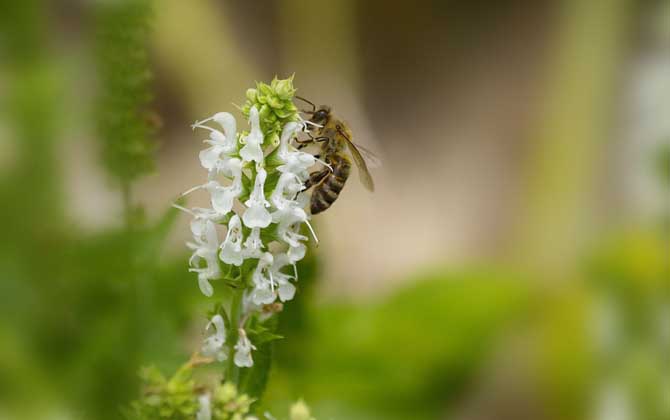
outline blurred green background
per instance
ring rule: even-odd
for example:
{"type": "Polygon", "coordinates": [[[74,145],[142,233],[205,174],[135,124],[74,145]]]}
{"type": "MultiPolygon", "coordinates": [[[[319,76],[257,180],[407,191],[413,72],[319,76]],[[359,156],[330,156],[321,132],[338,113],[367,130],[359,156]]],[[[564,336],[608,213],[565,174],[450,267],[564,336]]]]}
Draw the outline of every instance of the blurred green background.
{"type": "MultiPolygon", "coordinates": [[[[292,400],[305,397],[318,419],[529,419],[670,420],[670,2],[635,0],[489,1],[325,1],[102,0],[2,1],[0,6],[0,221],[0,419],[116,419],[139,391],[139,367],[152,364],[171,373],[198,348],[210,303],[199,293],[195,277],[187,271],[187,219],[168,209],[180,192],[205,180],[197,159],[201,139],[189,130],[189,123],[219,111],[232,111],[255,81],[293,74],[301,95],[331,106],[350,123],[358,142],[378,152],[385,165],[373,173],[379,189],[371,196],[352,179],[334,207],[314,220],[322,243],[302,265],[298,297],[282,312],[274,363],[263,405],[281,414],[292,400]]],[[[205,203],[199,196],[188,205],[205,203]]]]}

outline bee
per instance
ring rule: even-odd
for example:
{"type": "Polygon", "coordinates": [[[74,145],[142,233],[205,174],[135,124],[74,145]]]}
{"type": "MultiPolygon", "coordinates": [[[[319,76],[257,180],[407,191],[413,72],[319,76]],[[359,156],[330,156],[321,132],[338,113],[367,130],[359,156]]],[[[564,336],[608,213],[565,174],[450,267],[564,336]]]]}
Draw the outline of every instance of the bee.
{"type": "Polygon", "coordinates": [[[328,167],[310,174],[309,178],[305,183],[305,190],[313,187],[310,204],[311,214],[315,215],[328,209],[338,198],[350,174],[351,166],[350,155],[357,166],[360,180],[364,187],[370,191],[374,191],[374,183],[368,169],[366,162],[361,153],[362,150],[373,161],[377,159],[373,154],[360,146],[353,144],[351,130],[342,120],[332,114],[330,107],[324,105],[317,107],[312,103],[303,98],[297,96],[295,97],[312,105],[312,111],[303,111],[307,114],[311,114],[309,131],[310,139],[301,141],[297,140],[301,148],[314,143],[320,144],[322,150],[315,157],[323,160],[328,167]]]}

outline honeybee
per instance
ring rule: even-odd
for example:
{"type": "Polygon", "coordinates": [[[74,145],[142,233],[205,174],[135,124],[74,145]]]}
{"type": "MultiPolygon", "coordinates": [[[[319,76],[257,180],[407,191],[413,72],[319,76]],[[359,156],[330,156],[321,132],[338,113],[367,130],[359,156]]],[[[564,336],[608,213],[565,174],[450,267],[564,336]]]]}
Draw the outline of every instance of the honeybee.
{"type": "Polygon", "coordinates": [[[297,139],[300,148],[315,143],[321,144],[321,151],[316,157],[322,159],[328,167],[310,174],[309,178],[305,183],[305,190],[314,186],[311,197],[310,206],[311,214],[315,215],[326,210],[336,201],[350,174],[351,164],[347,151],[348,150],[358,169],[360,180],[364,187],[370,191],[374,191],[374,183],[370,174],[365,160],[361,153],[361,149],[372,161],[376,161],[376,157],[369,151],[353,143],[351,130],[342,120],[332,114],[329,106],[322,105],[317,108],[313,103],[301,97],[295,97],[313,106],[311,111],[302,111],[307,114],[311,114],[309,131],[310,139],[301,141],[297,139]]]}

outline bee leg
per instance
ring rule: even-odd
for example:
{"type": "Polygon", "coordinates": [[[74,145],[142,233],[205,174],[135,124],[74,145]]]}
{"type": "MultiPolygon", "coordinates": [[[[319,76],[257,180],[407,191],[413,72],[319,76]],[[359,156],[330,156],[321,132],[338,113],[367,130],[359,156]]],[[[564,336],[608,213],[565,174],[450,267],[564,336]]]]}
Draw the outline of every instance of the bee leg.
{"type": "Polygon", "coordinates": [[[313,143],[318,143],[326,141],[330,140],[328,139],[330,138],[326,136],[314,137],[310,132],[305,133],[309,136],[309,140],[300,140],[296,138],[295,141],[298,145],[297,149],[299,150],[313,143]]]}
{"type": "Polygon", "coordinates": [[[312,135],[308,133],[308,134],[310,137],[310,139],[306,140],[300,140],[296,138],[294,141],[297,143],[298,143],[298,145],[297,149],[299,150],[307,146],[312,143],[314,143],[314,139],[312,135]]]}
{"type": "Polygon", "coordinates": [[[321,182],[323,179],[330,171],[328,168],[322,170],[313,172],[311,173],[309,178],[305,183],[303,190],[304,191],[321,182]]]}

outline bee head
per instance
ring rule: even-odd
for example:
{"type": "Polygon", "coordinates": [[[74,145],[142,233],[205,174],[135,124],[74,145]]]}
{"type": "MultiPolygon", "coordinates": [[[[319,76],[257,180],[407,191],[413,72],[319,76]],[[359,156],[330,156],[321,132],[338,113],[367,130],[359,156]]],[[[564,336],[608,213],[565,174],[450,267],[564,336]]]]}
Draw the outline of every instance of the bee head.
{"type": "Polygon", "coordinates": [[[314,111],[314,112],[310,121],[316,124],[324,125],[328,122],[330,115],[330,107],[323,105],[314,111]]]}

